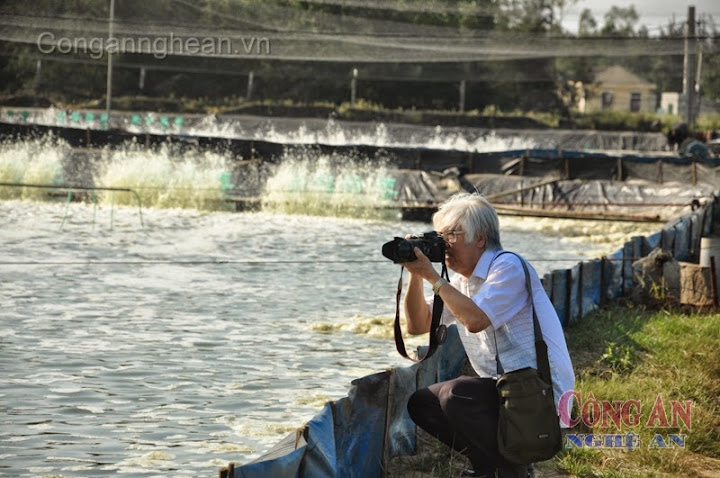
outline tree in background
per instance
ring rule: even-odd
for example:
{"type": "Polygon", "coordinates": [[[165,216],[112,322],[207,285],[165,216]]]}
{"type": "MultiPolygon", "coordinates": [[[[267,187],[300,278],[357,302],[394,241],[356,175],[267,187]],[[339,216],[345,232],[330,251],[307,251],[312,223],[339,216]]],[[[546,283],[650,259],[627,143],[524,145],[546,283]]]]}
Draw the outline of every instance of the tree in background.
{"type": "Polygon", "coordinates": [[[707,15],[702,15],[700,21],[700,25],[698,35],[701,41],[700,49],[702,53],[701,64],[702,65],[700,83],[703,96],[716,102],[720,102],[720,45],[718,45],[719,32],[718,27],[711,16],[707,15]]]}
{"type": "Polygon", "coordinates": [[[622,7],[612,6],[604,17],[604,23],[599,33],[604,36],[627,37],[637,36],[641,33],[635,31],[635,27],[639,20],[639,16],[633,5],[626,7],[622,7]]]}
{"type": "MultiPolygon", "coordinates": [[[[577,38],[561,30],[564,11],[578,0],[429,0],[410,2],[404,0],[356,2],[299,0],[116,0],[115,18],[137,28],[138,32],[170,28],[241,35],[247,32],[268,35],[283,41],[306,41],[317,46],[305,58],[293,60],[261,59],[212,59],[181,56],[159,60],[149,55],[118,54],[113,84],[115,95],[185,97],[206,103],[221,102],[226,97],[245,98],[247,74],[253,70],[256,80],[253,99],[291,100],[296,103],[324,102],[336,104],[349,100],[349,74],[355,66],[361,70],[359,98],[384,107],[457,110],[460,79],[467,79],[466,109],[482,110],[491,105],[505,112],[513,109],[564,112],[578,82],[591,82],[596,69],[613,64],[621,65],[658,85],[658,91],[679,91],[682,84],[682,56],[603,56],[532,53],[533,41],[608,39],[650,41],[682,37],[682,24],[671,24],[651,38],[647,28],[640,25],[636,8],[612,6],[599,23],[588,10],[582,11],[577,38]],[[450,38],[486,39],[502,48],[505,42],[526,41],[531,52],[526,59],[492,59],[473,61],[434,61],[410,63],[364,60],[357,66],[351,59],[324,61],[333,49],[359,45],[354,37],[381,38],[386,35],[396,43],[430,40],[421,33],[426,31],[450,38]],[[144,89],[139,87],[138,64],[149,64],[144,89]],[[195,71],[182,71],[183,66],[195,71]]],[[[102,99],[104,93],[105,59],[82,65],[44,61],[40,84],[35,83],[36,46],[5,43],[0,61],[0,87],[5,94],[24,92],[68,100],[102,99]]],[[[0,4],[0,14],[100,21],[107,19],[109,2],[78,0],[59,2],[52,0],[6,0],[0,4]]],[[[710,18],[699,32],[703,40],[701,87],[706,96],[720,98],[720,73],[715,26],[710,18]]],[[[58,59],[73,59],[70,54],[58,59]]]]}
{"type": "Polygon", "coordinates": [[[583,9],[579,18],[579,25],[578,32],[581,37],[591,36],[597,32],[597,22],[589,9],[583,9]]]}

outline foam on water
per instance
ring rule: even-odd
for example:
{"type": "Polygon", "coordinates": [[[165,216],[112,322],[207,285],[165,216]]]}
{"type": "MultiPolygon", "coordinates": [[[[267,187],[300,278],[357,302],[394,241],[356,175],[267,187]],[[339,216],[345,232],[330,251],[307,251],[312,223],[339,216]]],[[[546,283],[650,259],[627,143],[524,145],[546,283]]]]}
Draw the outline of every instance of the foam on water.
{"type": "Polygon", "coordinates": [[[523,149],[537,147],[536,141],[521,134],[503,137],[492,131],[468,128],[457,128],[438,126],[417,126],[395,125],[391,127],[382,122],[365,124],[337,121],[331,118],[326,120],[296,120],[282,130],[273,120],[268,120],[252,127],[244,128],[242,119],[225,118],[221,119],[211,115],[204,118],[188,128],[188,133],[192,135],[227,138],[249,139],[284,144],[308,145],[318,144],[344,146],[351,145],[364,145],[384,147],[423,147],[432,149],[483,152],[503,151],[511,149],[523,149]]]}
{"type": "MultiPolygon", "coordinates": [[[[102,149],[101,158],[92,168],[92,183],[101,188],[129,189],[133,192],[96,190],[91,196],[102,206],[124,205],[160,208],[191,208],[201,210],[229,210],[233,206],[225,198],[229,187],[241,191],[260,186],[262,208],[274,213],[381,219],[395,219],[398,212],[390,209],[395,183],[390,173],[396,169],[388,161],[378,158],[371,160],[358,155],[319,152],[311,148],[289,148],[277,164],[270,167],[267,175],[259,170],[240,179],[240,184],[230,184],[234,159],[231,154],[200,150],[196,148],[183,149],[166,143],[150,149],[133,141],[115,148],[102,149]]],[[[21,183],[55,184],[64,182],[62,163],[72,161],[72,148],[51,136],[36,140],[27,140],[0,145],[0,181],[21,183]]],[[[296,136],[283,136],[285,140],[299,143],[306,141],[333,143],[332,138],[339,144],[349,143],[349,133],[330,121],[323,137],[300,128],[296,136]]],[[[0,187],[0,198],[45,199],[49,193],[47,189],[0,187]]],[[[443,146],[465,142],[462,147],[473,147],[462,134],[448,135],[437,127],[430,139],[437,147],[443,146]]],[[[379,145],[393,143],[384,125],[376,125],[376,131],[366,137],[361,132],[352,136],[360,143],[374,142],[379,145]]],[[[495,142],[501,150],[509,147],[507,140],[500,140],[491,135],[481,140],[495,142]]],[[[216,121],[208,118],[207,128],[218,126],[216,121]]],[[[412,136],[409,141],[418,141],[412,136]]]]}
{"type": "MultiPolygon", "coordinates": [[[[92,182],[96,187],[132,189],[137,194],[143,207],[170,208],[192,208],[202,210],[228,210],[230,206],[225,200],[224,190],[227,186],[228,174],[232,160],[231,155],[195,149],[181,151],[177,148],[164,143],[157,148],[147,148],[136,143],[128,143],[115,149],[106,148],[102,150],[98,168],[93,175],[92,182]]],[[[27,139],[0,144],[0,182],[46,185],[65,184],[74,184],[73,178],[64,178],[64,164],[72,160],[73,149],[65,142],[49,135],[39,139],[27,139]]],[[[0,199],[24,199],[41,200],[49,198],[49,189],[0,186],[0,199]]],[[[101,205],[125,205],[138,206],[137,197],[131,192],[98,190],[96,198],[101,205]]]]}
{"type": "MultiPolygon", "coordinates": [[[[52,184],[62,181],[62,162],[71,152],[70,146],[66,143],[51,136],[47,136],[41,139],[29,139],[14,141],[6,141],[0,145],[0,182],[34,184],[52,184]]],[[[7,187],[0,186],[0,199],[30,199],[41,200],[48,197],[48,189],[7,187]]]]}
{"type": "MultiPolygon", "coordinates": [[[[99,188],[91,197],[102,206],[126,205],[135,207],[176,208],[218,211],[230,210],[232,204],[226,200],[226,189],[234,187],[242,191],[247,184],[230,184],[233,159],[230,154],[192,149],[182,150],[166,143],[152,149],[132,142],[113,149],[105,148],[93,171],[92,183],[99,188]],[[129,189],[133,191],[106,191],[101,188],[129,189]]],[[[249,180],[264,183],[261,200],[263,209],[276,213],[324,216],[386,219],[396,217],[396,213],[384,210],[393,194],[394,180],[388,175],[394,168],[382,159],[370,160],[362,157],[342,154],[321,154],[311,149],[289,149],[265,179],[259,170],[249,180]]],[[[67,144],[49,137],[41,140],[28,140],[0,145],[0,181],[17,183],[52,184],[63,183],[63,163],[71,160],[72,150],[67,144]]],[[[46,199],[48,193],[46,189],[0,187],[0,199],[46,199]]]]}
{"type": "MultiPolygon", "coordinates": [[[[501,229],[504,235],[531,234],[539,234],[545,237],[556,237],[560,239],[563,251],[581,255],[589,258],[597,258],[615,251],[619,245],[629,240],[634,236],[650,236],[659,230],[660,226],[656,223],[644,223],[617,221],[599,221],[552,218],[533,218],[499,215],[501,229]]],[[[543,259],[539,257],[528,257],[532,260],[543,259]]]]}
{"type": "MultiPolygon", "coordinates": [[[[390,316],[372,317],[365,317],[357,315],[347,320],[339,323],[325,322],[316,322],[311,325],[311,330],[320,333],[327,334],[350,333],[375,339],[380,339],[384,340],[393,338],[393,329],[394,317],[390,316]]],[[[422,335],[403,337],[410,345],[419,345],[427,341],[427,334],[422,335]]],[[[401,318],[401,325],[405,331],[405,325],[404,318],[401,318]]]]}
{"type": "Polygon", "coordinates": [[[306,150],[287,153],[266,183],[262,198],[263,209],[288,214],[297,214],[321,216],[375,218],[380,219],[389,215],[382,208],[390,203],[394,184],[388,174],[393,168],[379,160],[371,162],[365,159],[342,155],[315,154],[306,150]]]}
{"type": "MultiPolygon", "coordinates": [[[[195,137],[205,137],[265,141],[283,144],[367,145],[385,147],[423,147],[432,149],[487,152],[538,147],[537,141],[520,132],[510,135],[498,135],[496,131],[480,128],[472,128],[394,124],[379,122],[362,122],[340,121],[333,118],[319,119],[270,118],[249,116],[183,115],[174,117],[184,119],[180,123],[168,121],[169,116],[151,112],[137,114],[143,121],[134,123],[131,116],[120,116],[115,125],[132,133],[161,135],[174,134],[195,137]]],[[[53,108],[32,110],[29,122],[51,126],[68,126],[67,112],[53,108]]],[[[75,126],[79,128],[106,129],[98,119],[100,114],[96,112],[89,115],[78,114],[75,126]]]]}
{"type": "MultiPolygon", "coordinates": [[[[144,206],[163,208],[191,208],[203,210],[217,210],[227,206],[224,201],[223,190],[223,176],[229,169],[229,157],[214,152],[193,150],[181,152],[166,144],[152,150],[130,143],[124,147],[106,152],[107,157],[95,183],[104,187],[129,188],[137,192],[144,206]]],[[[107,204],[112,202],[119,204],[136,205],[134,196],[128,193],[104,192],[102,196],[107,204]]]]}

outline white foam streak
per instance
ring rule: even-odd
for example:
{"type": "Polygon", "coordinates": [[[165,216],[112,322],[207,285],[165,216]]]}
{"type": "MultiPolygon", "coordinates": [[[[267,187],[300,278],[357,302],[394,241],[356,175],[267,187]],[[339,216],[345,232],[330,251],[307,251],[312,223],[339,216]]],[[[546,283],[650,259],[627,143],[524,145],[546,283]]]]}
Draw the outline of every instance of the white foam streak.
{"type": "Polygon", "coordinates": [[[284,144],[296,144],[301,145],[320,144],[336,146],[361,145],[384,147],[422,148],[479,152],[490,152],[532,148],[537,146],[535,141],[520,134],[510,137],[501,137],[495,131],[425,126],[399,127],[391,128],[384,123],[373,123],[369,125],[344,124],[329,118],[324,124],[317,125],[313,128],[307,123],[302,123],[295,129],[279,130],[273,123],[259,127],[248,135],[239,125],[233,129],[227,124],[222,126],[216,122],[207,122],[206,126],[212,127],[203,133],[207,135],[237,134],[248,139],[260,140],[284,144]]]}
{"type": "MultiPolygon", "coordinates": [[[[520,134],[506,137],[502,137],[492,130],[476,128],[392,124],[380,122],[358,122],[339,120],[333,118],[323,119],[310,118],[300,119],[246,116],[186,115],[165,115],[151,112],[121,115],[117,126],[131,133],[160,135],[175,134],[185,136],[222,138],[244,140],[266,141],[288,145],[302,145],[317,144],[345,146],[350,145],[363,145],[383,147],[421,147],[435,149],[480,152],[488,152],[530,148],[538,146],[535,141],[520,134]],[[136,115],[141,121],[132,121],[136,115]]],[[[105,129],[97,120],[101,113],[78,114],[76,125],[68,118],[67,112],[51,108],[43,110],[32,110],[29,120],[33,123],[51,126],[66,126],[70,124],[81,128],[105,129]]]]}

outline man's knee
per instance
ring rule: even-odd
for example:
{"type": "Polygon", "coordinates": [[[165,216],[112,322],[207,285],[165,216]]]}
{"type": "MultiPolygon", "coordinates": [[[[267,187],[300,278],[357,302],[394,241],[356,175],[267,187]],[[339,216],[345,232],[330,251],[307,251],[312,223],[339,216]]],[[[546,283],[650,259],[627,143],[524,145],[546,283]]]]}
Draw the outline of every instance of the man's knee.
{"type": "Polygon", "coordinates": [[[429,389],[424,388],[416,391],[409,397],[407,408],[412,419],[417,423],[419,418],[427,415],[433,411],[438,409],[438,399],[429,389]]]}
{"type": "Polygon", "coordinates": [[[465,379],[452,383],[452,385],[442,389],[439,398],[441,406],[446,412],[451,409],[456,409],[471,408],[477,410],[490,410],[497,407],[497,393],[493,383],[477,379],[465,379]]]}

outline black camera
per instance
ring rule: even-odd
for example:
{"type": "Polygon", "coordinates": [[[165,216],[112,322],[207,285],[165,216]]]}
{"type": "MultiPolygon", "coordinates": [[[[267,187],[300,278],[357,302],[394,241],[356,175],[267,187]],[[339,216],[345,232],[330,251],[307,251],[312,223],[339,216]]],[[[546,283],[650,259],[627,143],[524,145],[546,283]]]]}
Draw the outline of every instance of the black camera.
{"type": "Polygon", "coordinates": [[[444,262],[446,244],[443,238],[437,232],[433,231],[422,234],[422,236],[414,236],[410,239],[396,237],[382,246],[382,255],[396,263],[411,262],[417,259],[414,252],[414,247],[418,247],[428,258],[432,262],[444,262]]]}

